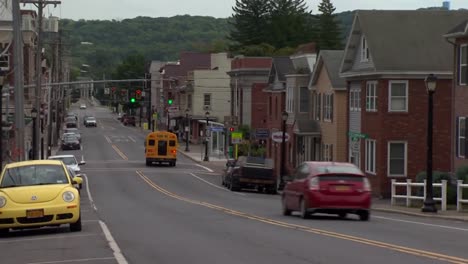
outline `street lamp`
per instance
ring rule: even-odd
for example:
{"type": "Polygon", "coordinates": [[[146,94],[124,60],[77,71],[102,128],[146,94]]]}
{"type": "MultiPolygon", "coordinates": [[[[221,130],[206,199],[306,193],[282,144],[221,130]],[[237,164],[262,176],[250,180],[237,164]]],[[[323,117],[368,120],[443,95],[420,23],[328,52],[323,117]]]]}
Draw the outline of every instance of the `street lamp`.
{"type": "Polygon", "coordinates": [[[44,159],[44,135],[43,137],[44,129],[44,113],[42,110],[40,113],[40,129],[41,135],[40,143],[41,155],[41,159],[44,159]]]}
{"type": "Polygon", "coordinates": [[[285,168],[286,150],[285,146],[286,136],[286,122],[288,118],[288,113],[285,111],[283,111],[282,116],[282,122],[283,120],[282,127],[282,134],[281,151],[280,176],[280,180],[279,189],[281,190],[283,189],[285,184],[284,180],[285,168]]]}
{"type": "Polygon", "coordinates": [[[35,160],[37,159],[37,139],[36,124],[37,120],[38,112],[36,108],[33,108],[31,111],[31,116],[33,123],[32,122],[33,127],[32,128],[33,132],[32,139],[32,159],[35,160]]]}
{"type": "Polygon", "coordinates": [[[208,140],[209,123],[209,115],[211,114],[207,111],[205,114],[206,118],[206,122],[205,139],[205,154],[204,161],[209,161],[208,152],[208,144],[209,138],[208,140]]]}
{"type": "Polygon", "coordinates": [[[431,212],[435,213],[437,210],[433,196],[433,179],[432,162],[433,154],[432,156],[433,134],[433,95],[436,89],[437,83],[437,78],[434,74],[430,74],[425,78],[425,82],[428,94],[428,110],[427,143],[427,151],[426,182],[426,192],[425,197],[424,204],[422,208],[422,212],[431,212]]]}
{"type": "Polygon", "coordinates": [[[185,129],[186,135],[186,146],[185,151],[187,152],[191,151],[189,149],[189,143],[190,129],[189,114],[189,110],[188,107],[185,111],[186,115],[186,125],[185,129]]]}

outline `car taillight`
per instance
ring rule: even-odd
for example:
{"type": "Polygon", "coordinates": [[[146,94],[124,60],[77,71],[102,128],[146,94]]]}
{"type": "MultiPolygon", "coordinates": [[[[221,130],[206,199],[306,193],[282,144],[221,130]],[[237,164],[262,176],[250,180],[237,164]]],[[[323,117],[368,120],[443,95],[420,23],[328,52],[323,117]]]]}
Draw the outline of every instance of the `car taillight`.
{"type": "Polygon", "coordinates": [[[172,150],[171,152],[172,154],[176,154],[176,150],[172,150]]]}
{"type": "Polygon", "coordinates": [[[319,190],[319,179],[318,177],[314,177],[309,180],[309,189],[312,190],[319,190]]]}
{"type": "Polygon", "coordinates": [[[367,178],[364,178],[363,185],[363,187],[364,191],[369,192],[371,191],[371,187],[370,182],[367,178]]]}

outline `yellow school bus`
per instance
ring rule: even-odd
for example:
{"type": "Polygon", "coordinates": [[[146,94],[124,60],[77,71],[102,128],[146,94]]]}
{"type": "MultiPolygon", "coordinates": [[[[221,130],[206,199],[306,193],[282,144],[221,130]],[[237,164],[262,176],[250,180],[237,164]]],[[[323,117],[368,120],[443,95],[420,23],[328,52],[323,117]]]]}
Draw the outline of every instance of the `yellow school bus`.
{"type": "Polygon", "coordinates": [[[165,131],[157,131],[155,132],[151,132],[146,136],[145,143],[145,151],[146,165],[150,166],[154,163],[160,163],[167,162],[171,166],[176,166],[178,144],[177,135],[173,133],[165,131]]]}

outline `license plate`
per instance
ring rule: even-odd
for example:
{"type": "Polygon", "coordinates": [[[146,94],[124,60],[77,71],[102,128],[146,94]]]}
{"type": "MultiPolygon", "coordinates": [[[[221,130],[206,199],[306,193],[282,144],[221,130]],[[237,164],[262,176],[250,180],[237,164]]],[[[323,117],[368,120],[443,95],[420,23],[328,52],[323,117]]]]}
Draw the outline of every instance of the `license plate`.
{"type": "Polygon", "coordinates": [[[26,217],[29,218],[40,218],[44,216],[44,210],[42,209],[35,209],[33,210],[27,210],[26,213],[26,217]]]}
{"type": "Polygon", "coordinates": [[[336,186],[335,189],[335,191],[349,191],[351,188],[348,186],[336,186]]]}

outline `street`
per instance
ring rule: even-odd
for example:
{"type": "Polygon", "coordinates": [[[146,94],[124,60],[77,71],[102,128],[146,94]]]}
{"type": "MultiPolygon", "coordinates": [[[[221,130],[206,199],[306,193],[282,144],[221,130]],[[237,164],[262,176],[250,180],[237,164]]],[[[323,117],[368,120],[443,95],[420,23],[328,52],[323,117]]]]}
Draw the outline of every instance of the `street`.
{"type": "Polygon", "coordinates": [[[468,223],[373,212],[369,222],[363,222],[353,215],[344,220],[333,216],[313,216],[309,221],[296,216],[281,216],[280,196],[250,192],[231,192],[221,186],[219,173],[214,173],[179,153],[177,167],[163,166],[145,167],[144,150],[144,132],[138,127],[127,127],[122,125],[108,108],[101,106],[79,109],[75,105],[71,110],[81,117],[87,114],[94,115],[97,120],[97,127],[84,127],[80,118],[79,127],[82,134],[82,149],[75,151],[59,151],[58,154],[73,154],[87,163],[80,168],[86,176],[82,194],[83,232],[70,233],[67,228],[48,228],[24,231],[14,231],[6,237],[0,238],[1,262],[10,264],[23,263],[35,264],[46,263],[194,263],[372,263],[468,263],[467,239],[468,233],[468,223]]]}

